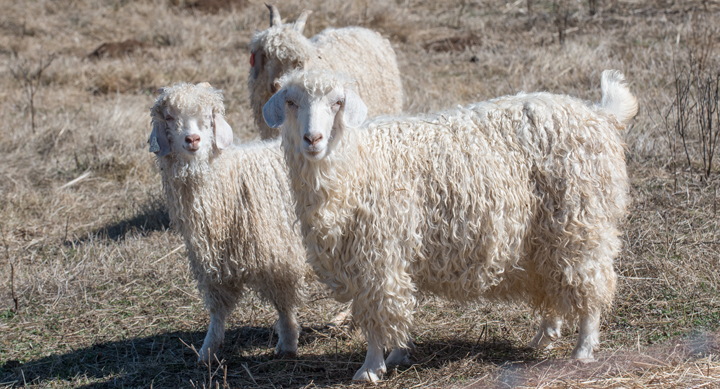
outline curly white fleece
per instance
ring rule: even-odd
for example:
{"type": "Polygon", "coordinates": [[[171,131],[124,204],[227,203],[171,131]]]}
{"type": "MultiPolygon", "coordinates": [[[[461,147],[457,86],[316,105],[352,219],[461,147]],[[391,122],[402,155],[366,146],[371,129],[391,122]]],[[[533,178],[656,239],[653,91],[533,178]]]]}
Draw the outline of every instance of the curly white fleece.
{"type": "Polygon", "coordinates": [[[302,31],[296,31],[294,24],[280,24],[255,33],[249,45],[250,51],[256,55],[255,61],[264,61],[262,70],[254,77],[252,69],[248,79],[251,104],[262,140],[279,136],[278,130],[268,127],[262,116],[262,108],[276,90],[275,82],[284,74],[295,69],[308,69],[313,68],[330,69],[348,74],[357,81],[357,92],[367,105],[370,117],[386,114],[397,114],[401,112],[403,103],[402,84],[395,54],[388,40],[376,32],[360,27],[348,27],[339,29],[329,28],[309,39],[303,36],[302,31]]]}
{"type": "MultiPolygon", "coordinates": [[[[336,117],[329,155],[318,161],[306,159],[300,151],[298,122],[289,113],[282,130],[285,154],[308,258],[320,280],[331,287],[340,301],[353,300],[353,316],[371,343],[403,348],[407,343],[418,292],[430,292],[461,302],[482,298],[522,301],[549,317],[581,317],[590,323],[612,302],[616,281],[613,263],[621,247],[617,226],[629,202],[623,143],[619,135],[638,108],[630,92],[628,101],[591,107],[574,98],[546,93],[521,93],[425,116],[376,119],[357,128],[348,128],[336,117]]],[[[303,90],[312,97],[326,92],[344,81],[330,79],[327,72],[295,72],[283,77],[283,89],[303,90]]],[[[622,76],[609,74],[612,87],[621,86],[622,76]]],[[[366,379],[361,369],[355,379],[366,379]]],[[[593,337],[584,348],[596,345],[593,337]]],[[[578,354],[591,356],[591,349],[578,354]]]]}
{"type": "MultiPolygon", "coordinates": [[[[291,194],[279,140],[229,146],[221,151],[215,147],[199,151],[192,161],[172,153],[158,159],[168,209],[172,224],[184,238],[192,271],[211,314],[211,323],[202,351],[218,351],[224,335],[224,322],[235,307],[245,288],[250,288],[275,305],[280,315],[278,332],[280,337],[276,353],[296,354],[299,328],[295,321],[295,313],[304,296],[305,278],[312,279],[312,272],[306,261],[298,227],[293,225],[295,218],[291,194]]],[[[164,109],[172,107],[174,112],[199,115],[205,112],[224,112],[221,92],[210,87],[180,83],[164,89],[151,111],[153,122],[165,121],[164,109]]],[[[167,132],[170,142],[181,142],[184,135],[167,132]]]]}

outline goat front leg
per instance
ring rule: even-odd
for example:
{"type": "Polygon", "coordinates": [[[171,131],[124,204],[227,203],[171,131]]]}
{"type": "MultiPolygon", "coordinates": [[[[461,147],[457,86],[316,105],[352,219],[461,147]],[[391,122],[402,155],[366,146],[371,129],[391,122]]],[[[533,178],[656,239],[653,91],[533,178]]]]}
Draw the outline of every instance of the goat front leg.
{"type": "Polygon", "coordinates": [[[298,348],[299,326],[296,320],[296,316],[295,309],[278,309],[279,318],[275,327],[278,334],[278,343],[275,350],[275,358],[286,358],[291,359],[297,357],[298,348]]]}
{"type": "MultiPolygon", "coordinates": [[[[356,280],[356,289],[362,291],[353,297],[353,316],[356,322],[362,329],[368,340],[368,348],[365,362],[359,371],[354,376],[353,380],[376,382],[386,371],[386,365],[383,356],[384,346],[403,346],[408,340],[408,336],[412,323],[412,316],[415,305],[415,297],[412,291],[416,289],[408,272],[408,263],[402,256],[402,249],[396,246],[389,245],[376,251],[395,254],[384,258],[371,258],[369,262],[377,265],[372,269],[359,269],[362,276],[368,278],[356,280]]],[[[406,359],[405,351],[400,350],[395,352],[390,360],[395,362],[406,359]]]]}
{"type": "Polygon", "coordinates": [[[356,381],[362,381],[375,383],[387,372],[383,356],[383,346],[373,339],[369,339],[366,357],[365,361],[361,368],[357,371],[353,378],[356,381]]]}
{"type": "Polygon", "coordinates": [[[199,361],[208,363],[222,346],[224,340],[225,330],[225,322],[235,307],[239,296],[235,296],[232,290],[210,286],[205,294],[206,304],[210,314],[210,324],[206,336],[199,354],[199,361]]]}

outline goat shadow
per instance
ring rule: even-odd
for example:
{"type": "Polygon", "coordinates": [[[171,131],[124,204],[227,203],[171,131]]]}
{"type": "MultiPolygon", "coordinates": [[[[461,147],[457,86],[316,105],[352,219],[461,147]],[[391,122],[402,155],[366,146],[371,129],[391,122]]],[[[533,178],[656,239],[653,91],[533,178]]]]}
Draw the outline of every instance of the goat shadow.
{"type": "MultiPolygon", "coordinates": [[[[207,365],[198,364],[196,352],[187,345],[191,345],[199,349],[205,335],[204,331],[183,331],[163,332],[148,336],[129,338],[117,341],[99,342],[91,346],[53,355],[22,363],[12,360],[6,361],[0,368],[0,386],[8,385],[20,387],[24,385],[47,386],[65,386],[69,383],[87,383],[79,388],[154,387],[193,387],[192,383],[201,386],[207,379],[207,365]]],[[[254,364],[273,362],[273,348],[266,348],[269,343],[274,344],[270,328],[244,326],[226,331],[225,348],[219,353],[218,358],[231,358],[229,365],[254,364]],[[238,349],[250,350],[250,357],[232,357],[231,353],[238,354],[238,349]]]]}
{"type": "Polygon", "coordinates": [[[122,241],[129,235],[133,234],[146,235],[151,232],[156,231],[164,231],[170,228],[170,219],[167,208],[163,200],[159,198],[151,198],[150,200],[134,208],[131,212],[131,216],[107,224],[81,237],[74,240],[65,240],[64,245],[75,245],[98,239],[109,239],[115,241],[122,241]]]}
{"type": "MultiPolygon", "coordinates": [[[[21,386],[51,386],[84,383],[80,388],[185,387],[207,386],[209,375],[207,365],[198,364],[196,354],[187,344],[199,348],[206,331],[173,331],[115,341],[99,342],[94,345],[25,362],[7,360],[0,368],[0,385],[21,386]]],[[[300,355],[294,360],[273,359],[273,349],[277,339],[270,328],[245,326],[226,331],[225,345],[217,357],[225,360],[229,372],[227,382],[230,387],[303,387],[312,382],[316,387],[349,383],[355,372],[363,363],[366,349],[364,345],[350,352],[328,352],[315,355],[302,350],[308,349],[319,339],[333,336],[335,330],[326,327],[304,327],[299,341],[300,355]]],[[[451,362],[470,358],[480,362],[501,365],[509,362],[535,360],[536,355],[532,350],[514,347],[510,342],[495,339],[481,342],[453,339],[440,339],[416,344],[416,350],[412,355],[414,366],[397,368],[399,373],[411,368],[416,370],[439,369],[451,362]]],[[[223,371],[217,371],[213,364],[214,381],[223,383],[223,371]]]]}

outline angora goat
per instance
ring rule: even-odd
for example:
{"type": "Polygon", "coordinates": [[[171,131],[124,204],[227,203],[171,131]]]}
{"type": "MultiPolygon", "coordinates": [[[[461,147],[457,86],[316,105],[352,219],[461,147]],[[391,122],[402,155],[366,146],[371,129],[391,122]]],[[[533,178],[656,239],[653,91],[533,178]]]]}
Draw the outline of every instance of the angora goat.
{"type": "Polygon", "coordinates": [[[251,67],[248,83],[251,103],[261,138],[265,139],[277,137],[280,132],[267,126],[262,116],[263,106],[279,88],[277,81],[285,73],[297,68],[321,68],[344,72],[357,80],[357,92],[368,106],[370,118],[381,114],[396,114],[401,112],[403,95],[402,86],[395,53],[388,41],[374,31],[358,27],[349,27],[338,29],[328,28],[308,40],[302,33],[307,18],[311,11],[304,11],[294,24],[282,24],[279,12],[274,5],[268,5],[270,12],[270,29],[255,33],[249,46],[251,51],[250,61],[251,67]]]}
{"type": "Polygon", "coordinates": [[[153,126],[149,150],[156,153],[172,224],[182,233],[188,253],[191,269],[211,316],[209,328],[200,353],[201,358],[207,362],[223,343],[226,320],[235,307],[244,289],[248,286],[274,305],[280,315],[276,327],[279,339],[275,352],[279,356],[296,356],[299,330],[296,320],[296,309],[302,300],[305,276],[313,277],[306,260],[298,228],[292,226],[295,218],[286,170],[278,140],[234,146],[232,129],[224,119],[224,109],[221,92],[204,83],[196,85],[180,83],[164,89],[151,110],[153,126]]]}
{"type": "Polygon", "coordinates": [[[616,225],[624,215],[629,196],[623,144],[619,134],[637,111],[637,103],[618,72],[606,71],[602,77],[602,104],[593,107],[568,96],[538,93],[502,97],[429,116],[382,118],[362,125],[367,108],[342,77],[326,71],[293,72],[282,78],[282,87],[264,107],[264,115],[270,127],[282,127],[283,146],[308,258],[319,279],[331,287],[339,301],[352,299],[353,317],[368,339],[367,359],[353,379],[375,381],[386,369],[386,365],[408,361],[409,333],[418,292],[430,292],[462,303],[482,297],[494,300],[524,301],[544,316],[532,346],[544,346],[559,335],[563,319],[579,319],[579,337],[571,357],[590,360],[599,341],[599,316],[612,300],[616,283],[613,261],[621,246],[616,225]],[[383,346],[396,348],[383,362],[383,346]]]}

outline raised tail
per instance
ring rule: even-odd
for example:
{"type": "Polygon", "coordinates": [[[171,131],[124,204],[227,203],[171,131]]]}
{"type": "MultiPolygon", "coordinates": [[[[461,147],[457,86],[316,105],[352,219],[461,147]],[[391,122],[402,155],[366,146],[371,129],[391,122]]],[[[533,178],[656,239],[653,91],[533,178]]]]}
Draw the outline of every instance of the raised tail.
{"type": "Polygon", "coordinates": [[[625,78],[623,74],[616,70],[606,70],[602,72],[601,83],[602,99],[600,105],[600,109],[615,116],[619,122],[625,124],[638,113],[638,103],[636,99],[625,84],[625,78]]]}

